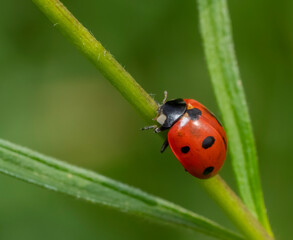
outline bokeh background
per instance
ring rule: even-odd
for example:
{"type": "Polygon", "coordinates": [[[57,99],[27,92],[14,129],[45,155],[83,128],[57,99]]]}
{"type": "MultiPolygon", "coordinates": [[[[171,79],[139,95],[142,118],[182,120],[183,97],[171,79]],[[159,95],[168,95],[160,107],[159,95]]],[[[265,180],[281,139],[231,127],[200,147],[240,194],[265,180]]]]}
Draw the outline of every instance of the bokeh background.
{"type": "MultiPolygon", "coordinates": [[[[90,169],[181,205],[234,229],[221,211],[199,186],[193,178],[187,174],[169,150],[161,156],[159,150],[163,141],[151,133],[141,132],[139,128],[146,124],[136,112],[98,72],[58,31],[30,1],[9,0],[1,2],[0,17],[0,137],[85,168],[90,169]]],[[[288,0],[279,2],[263,0],[257,1],[229,1],[237,55],[250,110],[259,154],[262,183],[269,216],[277,239],[292,239],[293,182],[292,173],[293,162],[292,139],[293,134],[292,81],[293,32],[292,27],[293,13],[293,2],[288,0]]],[[[157,101],[161,101],[164,89],[169,91],[169,98],[183,97],[196,99],[208,106],[216,115],[220,116],[206,67],[198,26],[196,0],[171,1],[91,0],[84,1],[66,0],[65,4],[77,17],[157,101]]],[[[90,239],[212,239],[188,230],[155,223],[82,201],[28,184],[0,174],[0,239],[6,240],[27,239],[90,239]]],[[[221,173],[233,188],[235,187],[229,156],[221,173]]]]}

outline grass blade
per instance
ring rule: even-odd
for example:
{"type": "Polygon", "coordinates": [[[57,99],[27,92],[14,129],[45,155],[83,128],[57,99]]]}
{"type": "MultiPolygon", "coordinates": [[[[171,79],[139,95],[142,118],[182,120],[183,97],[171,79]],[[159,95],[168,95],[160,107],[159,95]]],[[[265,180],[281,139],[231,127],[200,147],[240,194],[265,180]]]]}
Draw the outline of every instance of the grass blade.
{"type": "Polygon", "coordinates": [[[272,236],[272,233],[266,212],[260,180],[258,167],[258,163],[252,128],[244,92],[235,56],[227,4],[226,0],[198,0],[201,30],[207,62],[217,100],[221,111],[229,140],[229,147],[232,158],[232,163],[241,197],[246,205],[251,211],[260,221],[272,236]]]}
{"type": "Polygon", "coordinates": [[[0,172],[10,175],[31,183],[59,192],[65,193],[78,198],[100,204],[115,208],[121,211],[136,215],[171,224],[188,228],[221,239],[244,239],[240,236],[227,230],[214,222],[174,204],[157,197],[150,195],[139,190],[90,171],[70,165],[65,163],[2,140],[0,140],[0,172]]]}

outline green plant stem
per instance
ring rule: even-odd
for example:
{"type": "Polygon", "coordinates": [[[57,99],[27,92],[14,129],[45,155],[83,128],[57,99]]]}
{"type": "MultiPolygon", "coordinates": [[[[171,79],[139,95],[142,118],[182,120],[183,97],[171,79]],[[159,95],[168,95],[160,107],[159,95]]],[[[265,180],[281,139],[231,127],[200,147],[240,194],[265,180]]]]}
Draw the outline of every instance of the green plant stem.
{"type": "Polygon", "coordinates": [[[157,104],[133,78],[96,39],[67,9],[60,1],[54,0],[32,0],[51,21],[54,25],[57,28],[70,39],[73,44],[89,59],[90,59],[99,70],[123,96],[128,102],[132,105],[149,121],[156,115],[156,111],[153,110],[157,108],[157,104]]]}
{"type": "Polygon", "coordinates": [[[257,156],[249,113],[242,84],[233,45],[231,25],[226,0],[198,0],[201,30],[207,62],[216,97],[221,111],[229,142],[229,147],[232,159],[233,168],[241,198],[249,209],[259,220],[264,226],[270,235],[273,235],[268,219],[264,202],[262,190],[260,181],[257,156]]]}
{"type": "MultiPolygon", "coordinates": [[[[143,116],[145,120],[149,121],[156,115],[157,106],[155,102],[134,80],[119,64],[102,46],[78,21],[66,8],[64,5],[57,0],[32,0],[51,21],[53,24],[57,24],[58,29],[66,35],[77,47],[83,54],[91,60],[104,75],[122,94],[143,116]]],[[[206,180],[203,185],[212,194],[214,199],[218,199],[217,201],[225,212],[229,208],[229,204],[223,199],[224,195],[218,193],[216,184],[219,179],[215,178],[210,180],[206,180]],[[215,193],[213,195],[213,188],[215,193]]],[[[243,216],[243,221],[253,221],[253,217],[249,212],[243,216]]],[[[250,235],[250,229],[247,229],[245,223],[243,225],[240,229],[245,235],[250,235]]],[[[234,209],[241,208],[240,201],[235,201],[234,209]]],[[[228,191],[229,187],[221,189],[224,191],[228,191]]],[[[227,193],[228,196],[232,197],[237,195],[232,195],[227,193]]],[[[260,235],[264,232],[259,229],[255,231],[261,231],[260,235]]],[[[265,235],[262,239],[267,239],[265,235]]]]}
{"type": "Polygon", "coordinates": [[[222,208],[226,214],[230,219],[247,238],[248,239],[253,239],[257,240],[266,239],[273,239],[265,230],[255,217],[253,217],[248,209],[231,189],[219,175],[218,175],[208,180],[210,181],[200,180],[201,184],[208,193],[215,201],[218,205],[222,207],[222,208]]]}

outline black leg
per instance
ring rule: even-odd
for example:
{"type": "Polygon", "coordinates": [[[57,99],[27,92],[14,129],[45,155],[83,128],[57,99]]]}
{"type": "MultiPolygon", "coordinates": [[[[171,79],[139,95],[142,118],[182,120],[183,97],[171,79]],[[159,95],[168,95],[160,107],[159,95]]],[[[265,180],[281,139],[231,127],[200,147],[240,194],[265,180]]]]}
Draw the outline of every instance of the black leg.
{"type": "Polygon", "coordinates": [[[154,132],[157,133],[159,133],[164,130],[160,127],[156,127],[158,128],[155,128],[154,132]]]}
{"type": "Polygon", "coordinates": [[[160,151],[162,154],[168,146],[169,145],[168,140],[169,139],[166,139],[163,144],[160,151]]]}

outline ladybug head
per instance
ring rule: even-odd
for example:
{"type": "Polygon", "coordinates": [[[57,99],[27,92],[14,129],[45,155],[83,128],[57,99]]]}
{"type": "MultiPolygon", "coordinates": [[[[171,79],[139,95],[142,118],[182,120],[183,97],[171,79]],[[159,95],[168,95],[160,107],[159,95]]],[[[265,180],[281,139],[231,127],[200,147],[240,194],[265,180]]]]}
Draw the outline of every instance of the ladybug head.
{"type": "Polygon", "coordinates": [[[176,100],[172,100],[168,101],[159,107],[158,112],[158,116],[156,119],[157,122],[161,125],[161,129],[167,129],[171,127],[175,123],[179,120],[186,111],[186,104],[184,100],[182,99],[174,99],[176,100]]]}

